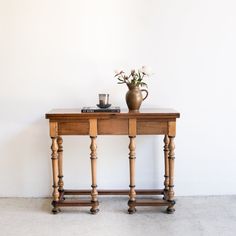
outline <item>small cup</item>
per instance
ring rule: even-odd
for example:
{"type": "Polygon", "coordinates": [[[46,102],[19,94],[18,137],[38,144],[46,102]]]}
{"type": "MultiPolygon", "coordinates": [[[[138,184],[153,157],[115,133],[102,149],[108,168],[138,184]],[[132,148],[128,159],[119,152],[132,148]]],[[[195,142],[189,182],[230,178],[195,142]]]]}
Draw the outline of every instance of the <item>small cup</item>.
{"type": "Polygon", "coordinates": [[[104,107],[108,105],[109,103],[109,94],[99,94],[99,106],[104,107]]]}

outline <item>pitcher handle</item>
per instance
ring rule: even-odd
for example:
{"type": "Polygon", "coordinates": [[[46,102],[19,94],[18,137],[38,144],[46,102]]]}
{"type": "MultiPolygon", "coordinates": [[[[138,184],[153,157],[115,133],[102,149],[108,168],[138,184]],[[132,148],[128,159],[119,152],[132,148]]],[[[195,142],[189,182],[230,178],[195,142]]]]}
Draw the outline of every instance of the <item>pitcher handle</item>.
{"type": "Polygon", "coordinates": [[[145,89],[141,89],[141,92],[146,92],[146,96],[143,98],[143,102],[147,97],[148,95],[148,91],[145,89]]]}

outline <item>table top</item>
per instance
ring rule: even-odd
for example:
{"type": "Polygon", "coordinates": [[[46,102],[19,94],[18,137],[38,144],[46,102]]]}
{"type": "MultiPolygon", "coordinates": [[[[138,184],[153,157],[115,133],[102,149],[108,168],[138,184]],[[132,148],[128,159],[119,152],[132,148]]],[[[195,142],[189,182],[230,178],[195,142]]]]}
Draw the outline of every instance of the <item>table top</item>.
{"type": "Polygon", "coordinates": [[[45,114],[46,119],[54,119],[69,118],[67,119],[74,118],[86,119],[89,118],[108,118],[112,117],[123,118],[172,118],[178,118],[180,117],[180,113],[179,113],[173,109],[165,108],[160,108],[148,109],[144,108],[137,112],[131,112],[126,109],[121,109],[121,113],[102,112],[82,113],[81,112],[81,108],[77,108],[73,109],[71,108],[68,108],[64,109],[54,109],[45,114]]]}

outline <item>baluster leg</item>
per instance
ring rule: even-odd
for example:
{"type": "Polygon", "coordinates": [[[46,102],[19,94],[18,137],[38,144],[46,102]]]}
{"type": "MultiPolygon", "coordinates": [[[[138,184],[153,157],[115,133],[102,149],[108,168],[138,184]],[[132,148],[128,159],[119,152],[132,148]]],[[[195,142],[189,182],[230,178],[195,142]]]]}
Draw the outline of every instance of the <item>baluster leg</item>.
{"type": "Polygon", "coordinates": [[[51,159],[52,159],[52,163],[53,181],[53,195],[52,193],[53,199],[52,203],[53,207],[52,211],[55,215],[56,214],[61,211],[60,210],[57,205],[56,205],[59,200],[58,182],[58,148],[57,139],[56,137],[52,137],[52,144],[51,148],[52,152],[51,159]]]}
{"type": "Polygon", "coordinates": [[[174,208],[175,203],[174,198],[174,163],[175,155],[174,151],[175,147],[174,140],[174,136],[169,136],[169,153],[168,157],[169,163],[169,183],[168,188],[169,186],[168,193],[168,200],[170,203],[170,204],[167,209],[167,213],[171,214],[174,213],[175,209],[174,208]]]}
{"type": "Polygon", "coordinates": [[[165,172],[164,179],[165,177],[164,184],[164,198],[162,199],[167,200],[168,200],[168,193],[169,177],[169,159],[168,161],[169,148],[168,150],[169,140],[168,135],[165,135],[163,142],[164,140],[164,164],[165,172]]]}
{"type": "Polygon", "coordinates": [[[130,187],[129,195],[129,199],[128,204],[129,208],[128,210],[129,214],[132,214],[136,212],[135,204],[136,200],[135,183],[135,148],[135,136],[129,136],[130,140],[129,149],[130,150],[129,154],[129,158],[130,176],[130,183],[129,187],[130,187]]]}
{"type": "Polygon", "coordinates": [[[92,214],[96,214],[99,210],[98,208],[99,204],[97,197],[98,194],[97,189],[96,171],[96,162],[97,158],[96,149],[97,149],[96,142],[96,136],[90,136],[91,140],[91,147],[90,145],[91,153],[91,164],[92,182],[92,186],[91,184],[92,189],[91,193],[91,197],[92,209],[91,207],[90,211],[92,214]]]}
{"type": "Polygon", "coordinates": [[[62,146],[63,142],[62,136],[61,138],[60,135],[57,139],[58,147],[58,171],[59,175],[58,176],[59,179],[58,184],[59,188],[59,192],[61,195],[64,190],[63,173],[63,144],[62,146]]]}

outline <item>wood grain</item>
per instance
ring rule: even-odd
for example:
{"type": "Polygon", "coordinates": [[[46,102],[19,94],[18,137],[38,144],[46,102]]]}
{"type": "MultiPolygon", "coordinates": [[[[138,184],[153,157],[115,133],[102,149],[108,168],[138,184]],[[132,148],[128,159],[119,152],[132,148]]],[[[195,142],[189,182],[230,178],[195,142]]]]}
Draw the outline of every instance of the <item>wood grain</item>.
{"type": "Polygon", "coordinates": [[[137,134],[140,135],[144,135],[142,134],[149,135],[163,134],[167,133],[168,129],[168,126],[166,121],[162,121],[160,122],[157,120],[138,120],[137,123],[137,134]]]}
{"type": "Polygon", "coordinates": [[[78,122],[79,121],[69,122],[59,122],[58,129],[59,136],[60,135],[88,135],[89,133],[89,124],[88,120],[81,120],[78,122]]]}
{"type": "Polygon", "coordinates": [[[174,121],[170,121],[172,122],[168,122],[168,135],[171,136],[175,136],[176,134],[176,122],[174,121]]]}
{"type": "Polygon", "coordinates": [[[58,135],[58,122],[54,122],[50,121],[50,137],[57,137],[58,135]]]}
{"type": "Polygon", "coordinates": [[[59,180],[58,182],[59,190],[60,194],[63,190],[64,185],[63,178],[63,141],[62,137],[59,136],[57,139],[58,149],[58,175],[59,180]]]}
{"type": "Polygon", "coordinates": [[[89,132],[91,140],[90,150],[91,150],[90,158],[91,160],[91,167],[92,183],[91,188],[92,186],[91,195],[91,199],[92,207],[89,211],[93,214],[95,214],[99,211],[98,206],[99,204],[97,198],[98,193],[97,190],[97,178],[96,180],[97,172],[97,162],[96,164],[97,156],[97,151],[96,153],[97,147],[96,143],[97,131],[97,120],[95,119],[90,119],[89,122],[89,132]]]}
{"type": "Polygon", "coordinates": [[[164,196],[165,200],[169,200],[166,198],[168,198],[168,194],[169,178],[169,161],[168,157],[169,153],[169,140],[168,135],[165,135],[163,142],[164,140],[164,166],[165,172],[164,179],[165,177],[164,183],[165,189],[164,187],[165,194],[164,196]]]}
{"type": "Polygon", "coordinates": [[[169,148],[169,154],[168,158],[169,162],[169,174],[168,197],[168,201],[170,202],[170,206],[167,209],[167,213],[171,214],[172,213],[175,211],[174,207],[175,203],[174,198],[174,161],[175,157],[174,148],[175,150],[174,138],[173,136],[169,136],[169,145],[168,150],[169,148]]]}
{"type": "Polygon", "coordinates": [[[98,135],[126,135],[128,130],[128,119],[98,119],[98,135]]]}
{"type": "Polygon", "coordinates": [[[129,149],[130,150],[129,155],[129,163],[130,171],[129,169],[130,177],[130,183],[129,188],[130,186],[129,199],[128,204],[129,208],[128,210],[129,214],[132,214],[136,212],[135,203],[136,199],[135,184],[135,158],[136,160],[135,150],[136,144],[135,146],[136,129],[137,125],[136,123],[136,119],[129,119],[129,136],[130,140],[129,149]]]}
{"type": "Polygon", "coordinates": [[[128,110],[124,109],[119,113],[103,113],[105,112],[98,113],[100,112],[92,113],[81,113],[81,109],[54,109],[50,111],[45,115],[46,119],[55,120],[59,121],[62,120],[89,119],[93,118],[100,119],[116,119],[114,118],[122,119],[135,118],[139,119],[139,118],[143,119],[147,118],[152,119],[152,118],[157,119],[167,119],[172,120],[180,117],[179,113],[173,109],[170,109],[160,108],[158,109],[142,109],[138,112],[129,112],[128,110]]]}
{"type": "Polygon", "coordinates": [[[52,138],[52,143],[51,147],[52,153],[51,157],[52,161],[52,165],[53,179],[53,191],[52,195],[53,199],[52,205],[54,206],[52,210],[53,213],[56,214],[60,211],[59,210],[57,206],[54,204],[59,201],[59,197],[58,182],[58,149],[57,138],[53,137],[52,138]]]}

